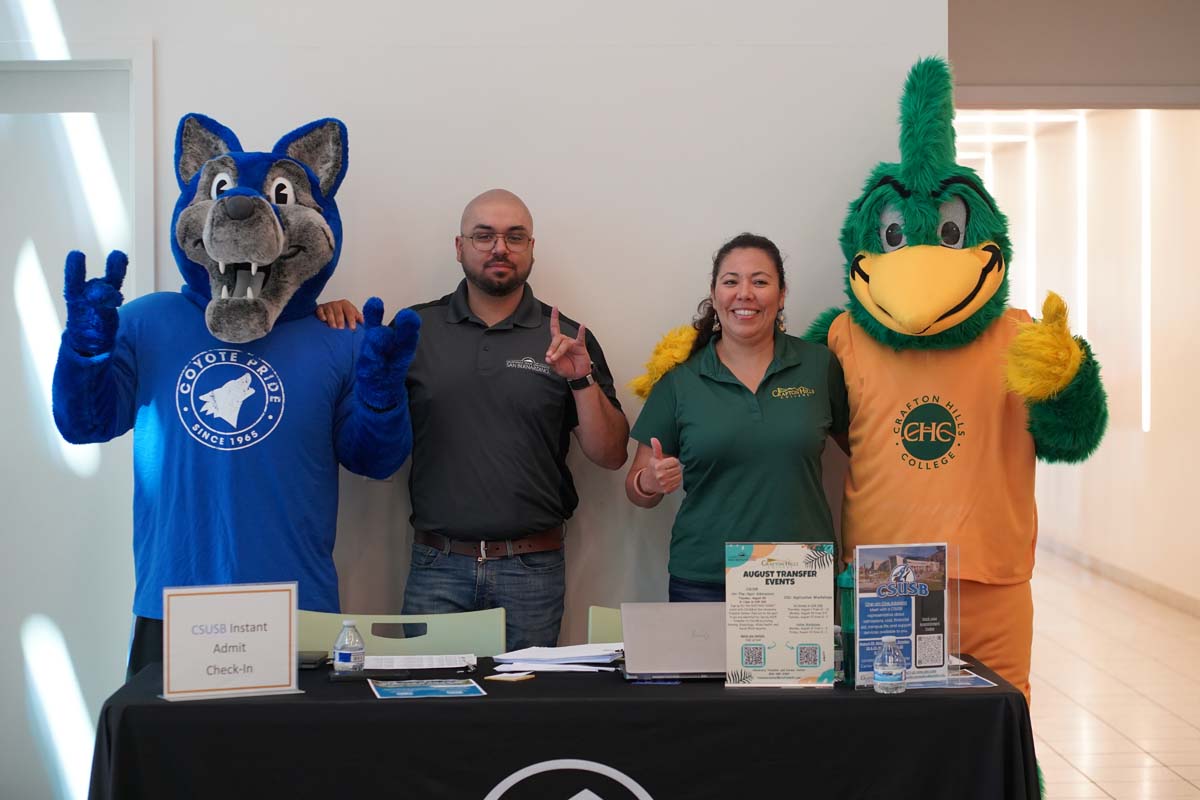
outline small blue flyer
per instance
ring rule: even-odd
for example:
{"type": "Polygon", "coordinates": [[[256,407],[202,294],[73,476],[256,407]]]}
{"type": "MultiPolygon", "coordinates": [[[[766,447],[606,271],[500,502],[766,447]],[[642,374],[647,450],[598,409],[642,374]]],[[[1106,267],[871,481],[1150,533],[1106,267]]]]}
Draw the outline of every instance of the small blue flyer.
{"type": "Polygon", "coordinates": [[[857,642],[857,667],[856,688],[866,688],[873,684],[873,663],[885,635],[894,636],[907,663],[906,676],[911,685],[921,681],[947,682],[949,661],[948,652],[947,621],[949,614],[947,548],[946,543],[918,543],[920,544],[857,546],[855,553],[855,578],[857,642]]]}
{"type": "Polygon", "coordinates": [[[437,679],[435,680],[408,680],[398,681],[372,680],[368,681],[375,696],[381,699],[485,696],[486,692],[474,681],[469,679],[437,679]]]}

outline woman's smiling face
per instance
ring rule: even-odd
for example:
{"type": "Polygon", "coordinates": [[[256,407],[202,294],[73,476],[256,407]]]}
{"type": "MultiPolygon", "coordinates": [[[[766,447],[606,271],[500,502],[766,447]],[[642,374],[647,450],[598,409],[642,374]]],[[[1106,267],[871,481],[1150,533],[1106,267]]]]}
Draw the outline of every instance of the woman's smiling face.
{"type": "Polygon", "coordinates": [[[715,284],[711,291],[712,302],[721,326],[722,336],[746,342],[756,342],[764,338],[772,338],[777,318],[784,305],[786,290],[781,289],[777,268],[770,255],[758,248],[744,247],[731,250],[718,267],[715,284]]]}

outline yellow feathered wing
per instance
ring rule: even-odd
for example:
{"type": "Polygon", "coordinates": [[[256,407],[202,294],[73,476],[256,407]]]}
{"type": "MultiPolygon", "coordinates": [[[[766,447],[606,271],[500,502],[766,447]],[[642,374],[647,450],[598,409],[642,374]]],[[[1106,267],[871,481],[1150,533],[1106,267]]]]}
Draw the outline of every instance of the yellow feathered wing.
{"type": "Polygon", "coordinates": [[[696,329],[691,325],[686,325],[673,329],[665,334],[655,347],[651,356],[645,365],[646,373],[629,382],[629,387],[636,395],[644,400],[648,397],[654,385],[671,369],[687,360],[697,335],[696,329]]]}

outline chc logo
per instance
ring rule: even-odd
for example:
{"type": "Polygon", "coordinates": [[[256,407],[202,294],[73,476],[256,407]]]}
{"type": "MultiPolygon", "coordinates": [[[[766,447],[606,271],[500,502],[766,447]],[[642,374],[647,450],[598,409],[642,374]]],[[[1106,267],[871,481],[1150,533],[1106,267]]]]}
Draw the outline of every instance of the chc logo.
{"type": "Polygon", "coordinates": [[[893,422],[893,434],[898,436],[898,445],[902,445],[901,459],[909,466],[923,470],[939,469],[950,464],[956,457],[955,449],[962,446],[961,438],[964,434],[961,411],[951,402],[943,402],[939,395],[925,395],[907,402],[893,422]]]}

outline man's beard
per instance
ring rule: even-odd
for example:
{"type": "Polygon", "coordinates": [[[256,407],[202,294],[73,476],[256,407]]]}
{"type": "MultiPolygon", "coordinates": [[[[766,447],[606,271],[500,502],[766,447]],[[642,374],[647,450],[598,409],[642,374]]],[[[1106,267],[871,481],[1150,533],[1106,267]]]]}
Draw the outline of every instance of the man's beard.
{"type": "Polygon", "coordinates": [[[480,271],[476,274],[463,265],[464,274],[468,281],[486,294],[495,297],[502,297],[507,296],[522,288],[527,281],[528,273],[523,276],[511,261],[503,260],[493,260],[484,264],[480,271]],[[488,277],[486,271],[488,267],[495,264],[507,264],[513,272],[506,278],[502,279],[488,277]]]}

